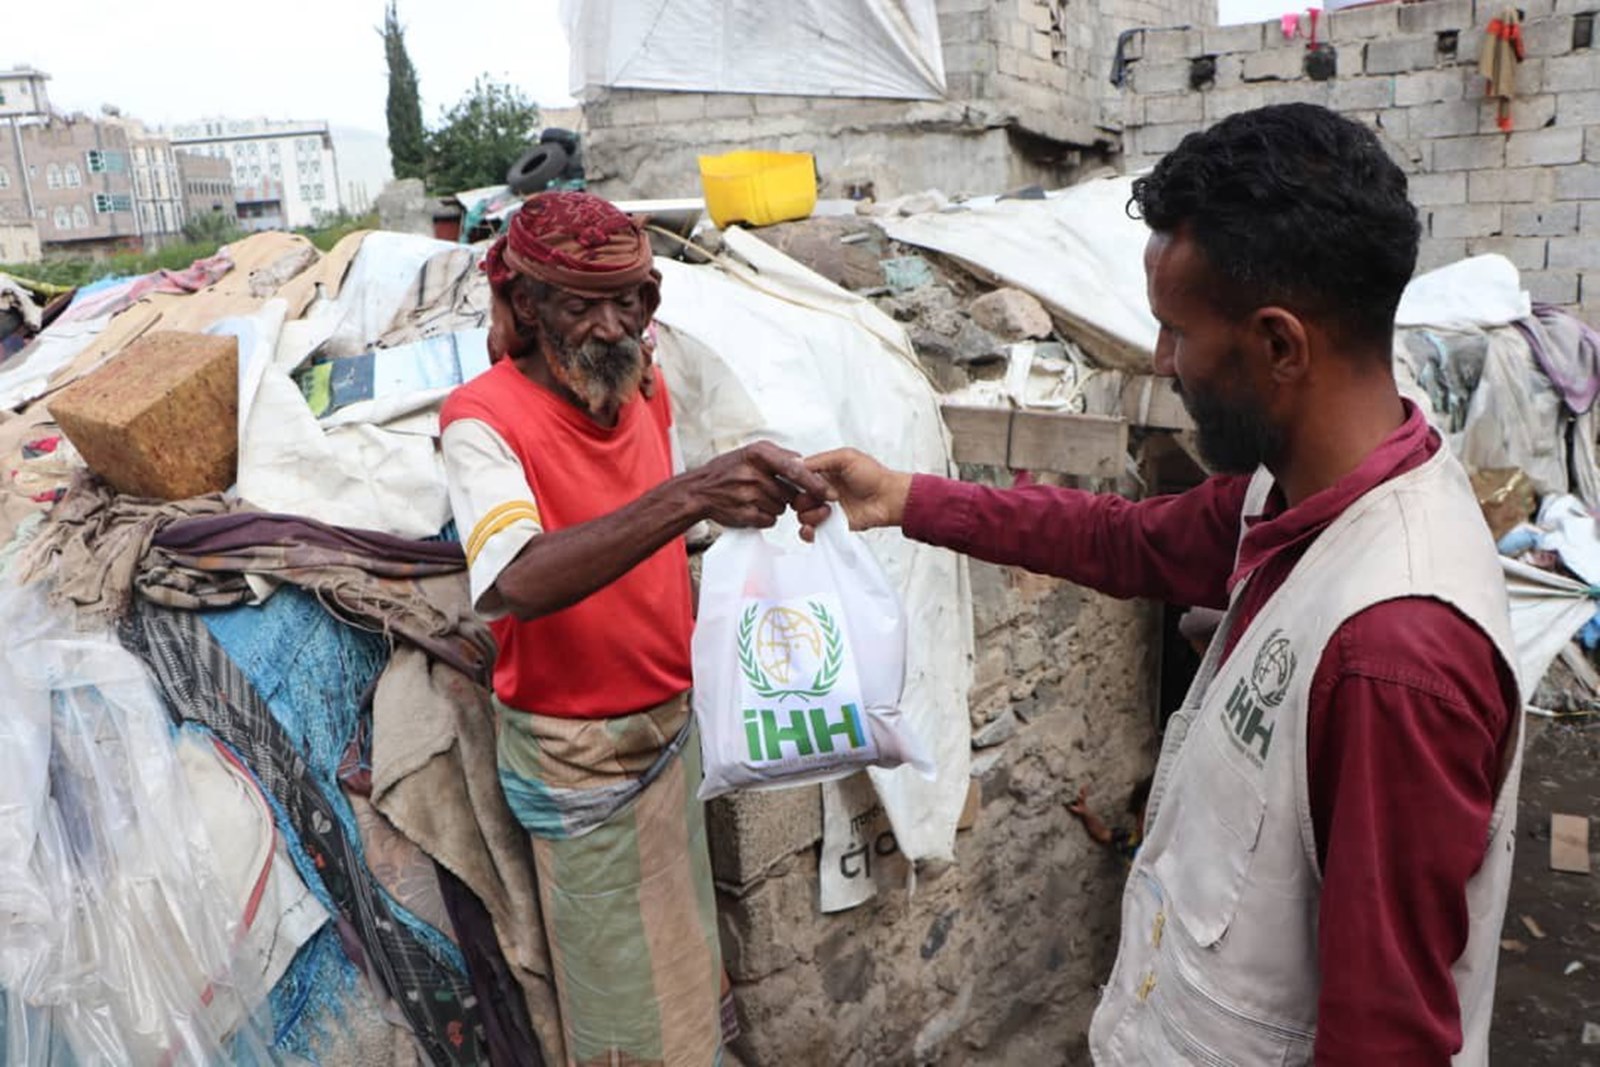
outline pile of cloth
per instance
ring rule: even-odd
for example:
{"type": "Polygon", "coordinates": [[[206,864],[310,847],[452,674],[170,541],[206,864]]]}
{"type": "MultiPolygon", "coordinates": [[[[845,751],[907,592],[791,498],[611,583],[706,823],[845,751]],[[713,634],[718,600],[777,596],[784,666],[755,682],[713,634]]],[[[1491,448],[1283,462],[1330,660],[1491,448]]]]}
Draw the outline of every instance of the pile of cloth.
{"type": "MultiPolygon", "coordinates": [[[[489,292],[474,249],[406,234],[354,233],[325,255],[291,234],[255,234],[184,270],[84,290],[0,368],[0,609],[10,624],[0,661],[9,710],[0,724],[0,1062],[35,1065],[90,1063],[558,1064],[567,1060],[531,847],[501,792],[489,690],[494,644],[470,607],[464,556],[451,516],[437,444],[439,403],[456,386],[486,369],[489,292]],[[120,496],[90,472],[49,414],[52,397],[154,328],[232,335],[239,343],[238,481],[228,492],[172,502],[120,496]]],[[[753,239],[729,235],[741,258],[720,265],[667,263],[658,342],[690,466],[761,436],[807,452],[854,443],[906,468],[947,474],[950,451],[934,394],[895,322],[753,239]]],[[[883,536],[874,542],[919,627],[905,706],[940,757],[937,781],[887,773],[875,783],[909,856],[950,858],[969,777],[970,596],[964,566],[950,555],[883,536]]]]}

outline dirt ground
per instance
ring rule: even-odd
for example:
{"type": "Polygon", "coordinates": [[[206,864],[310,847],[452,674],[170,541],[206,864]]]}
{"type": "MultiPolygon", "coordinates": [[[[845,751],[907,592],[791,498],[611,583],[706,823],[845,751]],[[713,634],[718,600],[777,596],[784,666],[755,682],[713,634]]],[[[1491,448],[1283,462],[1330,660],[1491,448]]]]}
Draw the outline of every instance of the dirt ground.
{"type": "MultiPolygon", "coordinates": [[[[1573,724],[1530,718],[1522,785],[1515,872],[1504,932],[1492,1043],[1492,1063],[1514,1067],[1600,1067],[1600,870],[1587,876],[1550,870],[1550,817],[1553,812],[1600,818],[1600,719],[1592,718],[1573,724]],[[1593,1023],[1588,1046],[1583,1043],[1585,1023],[1593,1023]],[[1531,919],[1543,937],[1530,930],[1523,917],[1531,919]]],[[[1591,831],[1591,848],[1600,829],[1599,821],[1591,831]]]]}

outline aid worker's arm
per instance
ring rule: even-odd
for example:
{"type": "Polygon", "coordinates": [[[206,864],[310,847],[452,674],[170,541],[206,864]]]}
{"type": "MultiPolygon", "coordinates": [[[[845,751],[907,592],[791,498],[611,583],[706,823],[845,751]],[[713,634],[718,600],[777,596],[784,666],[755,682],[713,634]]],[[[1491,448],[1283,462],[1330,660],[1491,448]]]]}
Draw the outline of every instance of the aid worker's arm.
{"type": "MultiPolygon", "coordinates": [[[[1227,585],[1240,535],[1240,517],[1249,478],[1216,476],[1190,492],[1133,502],[1115,495],[1044,486],[1028,486],[1002,490],[934,476],[893,471],[855,449],[841,449],[808,458],[807,465],[826,479],[854,529],[899,525],[908,537],[992,562],[1012,565],[1070,580],[1113,596],[1153,598],[1179,604],[1221,608],[1227,605],[1227,585]]],[[[803,522],[814,527],[828,513],[825,502],[808,497],[796,502],[803,522]]]]}

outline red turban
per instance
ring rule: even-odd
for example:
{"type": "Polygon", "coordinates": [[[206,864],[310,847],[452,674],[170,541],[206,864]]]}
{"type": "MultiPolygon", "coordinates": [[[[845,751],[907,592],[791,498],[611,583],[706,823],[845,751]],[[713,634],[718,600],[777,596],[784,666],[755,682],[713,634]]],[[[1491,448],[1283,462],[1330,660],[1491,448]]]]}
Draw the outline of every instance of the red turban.
{"type": "Polygon", "coordinates": [[[648,238],[641,225],[606,201],[585,192],[545,192],[529,197],[511,219],[506,233],[491,245],[483,266],[493,287],[500,289],[516,274],[522,274],[584,298],[604,298],[649,281],[653,290],[659,283],[648,238]]]}

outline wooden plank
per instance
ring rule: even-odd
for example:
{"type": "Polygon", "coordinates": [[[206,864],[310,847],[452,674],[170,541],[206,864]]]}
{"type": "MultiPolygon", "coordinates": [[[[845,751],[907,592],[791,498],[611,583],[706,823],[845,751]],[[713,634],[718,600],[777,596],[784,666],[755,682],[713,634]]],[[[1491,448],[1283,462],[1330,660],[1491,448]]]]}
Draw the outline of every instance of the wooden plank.
{"type": "Polygon", "coordinates": [[[1008,408],[953,404],[946,403],[941,409],[952,438],[952,456],[959,463],[1002,466],[1007,466],[1012,410],[1008,408]]]}
{"type": "Polygon", "coordinates": [[[1566,872],[1588,874],[1590,870],[1589,837],[1589,822],[1586,817],[1562,814],[1551,814],[1551,852],[1550,865],[1553,870],[1566,872]]]}
{"type": "Polygon", "coordinates": [[[1193,422],[1173,388],[1173,379],[1147,374],[1102,371],[1091,375],[1085,382],[1083,388],[1089,412],[1122,417],[1135,427],[1162,430],[1193,430],[1193,422]]]}
{"type": "Polygon", "coordinates": [[[1035,411],[1017,411],[1013,420],[1009,461],[1013,469],[1060,472],[1072,475],[1113,478],[1123,473],[1127,455],[1128,425],[1124,419],[1106,416],[1035,411]]]}

